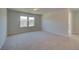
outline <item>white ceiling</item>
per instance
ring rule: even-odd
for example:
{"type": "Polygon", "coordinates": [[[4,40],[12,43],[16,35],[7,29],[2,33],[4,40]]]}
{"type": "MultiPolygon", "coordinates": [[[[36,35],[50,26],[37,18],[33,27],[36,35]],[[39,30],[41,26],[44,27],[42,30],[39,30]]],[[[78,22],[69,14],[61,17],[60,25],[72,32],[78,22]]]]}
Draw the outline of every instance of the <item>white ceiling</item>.
{"type": "Polygon", "coordinates": [[[8,9],[19,11],[31,13],[38,14],[43,14],[47,13],[56,12],[60,10],[63,10],[65,8],[38,8],[38,10],[37,11],[33,11],[34,8],[10,8],[8,9]]]}

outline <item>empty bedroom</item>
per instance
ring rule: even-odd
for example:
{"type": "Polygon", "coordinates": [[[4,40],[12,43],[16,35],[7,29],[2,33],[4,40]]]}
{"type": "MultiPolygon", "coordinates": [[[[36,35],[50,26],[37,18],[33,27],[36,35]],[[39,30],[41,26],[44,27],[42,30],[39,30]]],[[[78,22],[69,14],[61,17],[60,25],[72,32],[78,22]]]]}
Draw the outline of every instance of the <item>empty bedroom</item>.
{"type": "Polygon", "coordinates": [[[79,43],[79,41],[75,40],[77,39],[71,39],[73,38],[69,37],[69,17],[68,19],[69,15],[69,12],[67,8],[0,8],[0,49],[3,50],[66,50],[79,49],[78,45],[79,43]]]}

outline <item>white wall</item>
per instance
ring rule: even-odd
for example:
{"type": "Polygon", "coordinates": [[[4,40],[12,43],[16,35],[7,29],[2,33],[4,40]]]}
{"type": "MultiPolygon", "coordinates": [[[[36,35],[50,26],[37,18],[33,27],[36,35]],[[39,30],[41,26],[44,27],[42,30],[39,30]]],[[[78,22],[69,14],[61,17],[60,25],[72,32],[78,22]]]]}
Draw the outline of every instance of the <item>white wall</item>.
{"type": "Polygon", "coordinates": [[[77,10],[78,11],[73,11],[72,14],[73,15],[72,20],[73,20],[72,23],[72,33],[75,34],[79,34],[79,11],[77,10]]]}
{"type": "Polygon", "coordinates": [[[60,10],[50,12],[52,13],[45,14],[44,13],[43,18],[42,22],[43,20],[42,24],[43,26],[42,27],[44,31],[47,31],[51,33],[55,33],[60,35],[67,36],[68,34],[68,9],[62,9],[60,10]]]}
{"type": "Polygon", "coordinates": [[[7,34],[7,9],[3,8],[0,8],[0,50],[5,41],[7,34]]]}

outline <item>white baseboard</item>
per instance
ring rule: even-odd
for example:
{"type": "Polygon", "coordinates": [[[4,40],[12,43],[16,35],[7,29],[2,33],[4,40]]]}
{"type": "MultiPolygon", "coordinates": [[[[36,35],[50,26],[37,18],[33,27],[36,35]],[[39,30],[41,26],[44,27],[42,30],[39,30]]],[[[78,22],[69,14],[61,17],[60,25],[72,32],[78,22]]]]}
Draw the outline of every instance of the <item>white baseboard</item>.
{"type": "Polygon", "coordinates": [[[52,34],[61,35],[59,36],[69,37],[69,35],[67,34],[55,33],[51,32],[53,33],[46,31],[44,31],[52,34]]]}
{"type": "Polygon", "coordinates": [[[67,34],[55,33],[54,34],[66,37],[68,37],[68,35],[67,34]]]}

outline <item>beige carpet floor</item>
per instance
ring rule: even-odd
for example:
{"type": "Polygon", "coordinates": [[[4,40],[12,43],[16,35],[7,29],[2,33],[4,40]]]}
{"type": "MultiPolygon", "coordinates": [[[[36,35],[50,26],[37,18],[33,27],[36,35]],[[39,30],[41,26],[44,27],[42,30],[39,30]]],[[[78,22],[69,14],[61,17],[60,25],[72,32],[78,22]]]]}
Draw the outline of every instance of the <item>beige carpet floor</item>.
{"type": "Polygon", "coordinates": [[[47,32],[41,31],[37,31],[39,32],[32,32],[20,34],[9,36],[8,37],[5,42],[5,43],[2,48],[2,50],[74,50],[79,49],[79,41],[75,39],[72,39],[68,37],[61,36],[54,34],[52,34],[47,32]]]}

